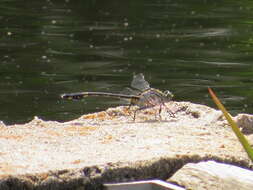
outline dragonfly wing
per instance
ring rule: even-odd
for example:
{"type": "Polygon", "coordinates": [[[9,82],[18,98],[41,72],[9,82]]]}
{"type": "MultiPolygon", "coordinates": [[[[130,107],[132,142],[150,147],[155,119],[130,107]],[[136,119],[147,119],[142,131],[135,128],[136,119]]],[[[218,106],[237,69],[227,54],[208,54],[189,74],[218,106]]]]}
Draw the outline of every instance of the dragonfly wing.
{"type": "Polygon", "coordinates": [[[132,79],[131,87],[132,87],[141,91],[143,91],[149,89],[150,87],[149,83],[145,80],[144,75],[141,73],[138,74],[133,76],[133,81],[132,79]]]}
{"type": "Polygon", "coordinates": [[[141,92],[139,90],[135,90],[127,87],[125,88],[121,91],[122,94],[131,95],[137,95],[141,92]]]}
{"type": "MultiPolygon", "coordinates": [[[[121,94],[130,95],[138,95],[140,92],[136,90],[126,87],[127,88],[125,88],[120,92],[121,94]]],[[[120,101],[120,103],[126,105],[126,104],[130,104],[130,101],[132,100],[126,99],[121,98],[120,101]]]]}
{"type": "Polygon", "coordinates": [[[130,100],[124,99],[120,99],[119,102],[121,105],[129,105],[130,104],[130,100]]]}

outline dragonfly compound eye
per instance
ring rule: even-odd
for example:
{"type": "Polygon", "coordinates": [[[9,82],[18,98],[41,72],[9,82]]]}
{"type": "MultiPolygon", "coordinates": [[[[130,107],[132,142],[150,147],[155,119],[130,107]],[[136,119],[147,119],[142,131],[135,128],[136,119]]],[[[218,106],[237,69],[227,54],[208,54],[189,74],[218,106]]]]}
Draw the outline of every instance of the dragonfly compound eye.
{"type": "Polygon", "coordinates": [[[164,94],[167,96],[165,97],[172,98],[175,96],[168,90],[166,90],[165,92],[164,90],[164,94]]]}

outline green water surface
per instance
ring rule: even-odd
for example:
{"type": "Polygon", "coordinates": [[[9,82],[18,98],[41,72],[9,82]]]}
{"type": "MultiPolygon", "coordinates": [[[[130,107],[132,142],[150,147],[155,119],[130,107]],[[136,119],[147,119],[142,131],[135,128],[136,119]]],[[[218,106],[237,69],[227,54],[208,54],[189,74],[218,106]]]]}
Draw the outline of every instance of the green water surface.
{"type": "Polygon", "coordinates": [[[112,99],[104,99],[90,98],[83,101],[64,101],[59,98],[59,94],[72,92],[89,91],[119,92],[131,82],[133,73],[144,73],[151,86],[164,90],[169,88],[175,95],[175,100],[182,101],[189,101],[214,106],[207,92],[208,86],[213,88],[231,113],[247,112],[252,114],[253,85],[252,74],[253,58],[253,5],[252,1],[219,0],[137,0],[120,1],[116,0],[99,1],[95,0],[64,0],[59,1],[47,0],[37,1],[15,0],[5,0],[0,2],[0,120],[7,124],[27,122],[32,119],[35,115],[47,120],[65,121],[76,118],[83,114],[97,111],[121,104],[120,102],[112,99]]]}

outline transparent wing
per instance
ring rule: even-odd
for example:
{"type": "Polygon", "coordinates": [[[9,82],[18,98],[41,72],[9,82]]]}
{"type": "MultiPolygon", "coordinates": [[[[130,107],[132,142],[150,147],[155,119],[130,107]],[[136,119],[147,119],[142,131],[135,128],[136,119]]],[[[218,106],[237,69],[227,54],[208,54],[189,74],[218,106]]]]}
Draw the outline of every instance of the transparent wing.
{"type": "MultiPolygon", "coordinates": [[[[120,92],[121,94],[130,95],[138,95],[140,92],[136,90],[126,87],[127,88],[125,88],[121,91],[120,92]]],[[[130,100],[128,99],[122,99],[124,98],[120,99],[120,103],[123,104],[130,104],[130,100]]]]}
{"type": "Polygon", "coordinates": [[[133,76],[133,81],[132,79],[131,87],[132,87],[141,91],[143,91],[149,89],[150,87],[149,83],[144,79],[144,75],[141,73],[138,74],[133,76]]]}
{"type": "Polygon", "coordinates": [[[137,95],[141,92],[138,90],[138,91],[131,88],[125,87],[127,88],[124,88],[121,92],[122,94],[131,95],[137,95]]]}

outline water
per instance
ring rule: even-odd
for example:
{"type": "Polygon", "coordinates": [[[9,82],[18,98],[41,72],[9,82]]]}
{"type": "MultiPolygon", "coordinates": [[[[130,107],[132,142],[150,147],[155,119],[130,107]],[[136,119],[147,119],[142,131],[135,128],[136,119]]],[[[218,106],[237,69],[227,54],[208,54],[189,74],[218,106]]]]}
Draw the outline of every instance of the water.
{"type": "Polygon", "coordinates": [[[0,3],[0,107],[0,117],[6,124],[21,123],[29,121],[36,115],[47,120],[65,121],[76,118],[83,114],[97,111],[121,104],[117,100],[90,98],[85,101],[62,101],[59,94],[83,91],[92,91],[119,92],[125,87],[130,85],[133,73],[144,73],[151,86],[163,90],[171,90],[175,96],[175,100],[188,101],[214,106],[207,92],[207,86],[212,87],[225,104],[229,111],[234,114],[241,112],[253,113],[252,102],[252,59],[253,53],[252,49],[253,39],[252,33],[253,23],[251,19],[253,15],[253,4],[249,1],[223,0],[219,1],[211,0],[183,0],[137,1],[131,0],[122,2],[114,0],[103,2],[92,0],[83,1],[79,0],[52,1],[48,0],[41,1],[5,0],[0,3]]]}

